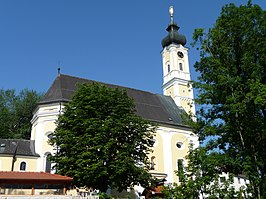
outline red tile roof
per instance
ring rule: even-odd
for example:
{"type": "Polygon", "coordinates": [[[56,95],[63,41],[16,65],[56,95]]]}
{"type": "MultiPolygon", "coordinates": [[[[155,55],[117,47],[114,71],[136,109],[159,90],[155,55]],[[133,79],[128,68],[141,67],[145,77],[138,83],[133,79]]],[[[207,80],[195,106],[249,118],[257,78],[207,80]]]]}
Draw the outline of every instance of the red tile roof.
{"type": "Polygon", "coordinates": [[[56,174],[47,173],[43,172],[24,172],[4,171],[0,171],[0,183],[4,183],[23,184],[29,184],[33,183],[44,184],[66,184],[70,183],[73,179],[73,178],[56,174]]]}

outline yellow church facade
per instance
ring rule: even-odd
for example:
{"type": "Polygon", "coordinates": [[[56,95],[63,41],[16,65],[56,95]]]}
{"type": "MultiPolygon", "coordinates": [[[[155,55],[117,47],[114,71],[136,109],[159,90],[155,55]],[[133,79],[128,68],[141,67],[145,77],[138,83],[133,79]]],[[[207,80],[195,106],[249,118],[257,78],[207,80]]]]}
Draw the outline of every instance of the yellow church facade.
{"type": "MultiPolygon", "coordinates": [[[[192,133],[191,128],[184,124],[181,117],[184,112],[190,113],[195,113],[195,106],[193,103],[193,91],[189,83],[191,79],[190,76],[188,50],[185,46],[186,42],[186,38],[178,33],[179,28],[174,22],[172,8],[170,10],[171,21],[167,29],[168,34],[162,41],[162,45],[163,49],[161,53],[162,57],[163,77],[163,95],[135,89],[122,87],[127,90],[129,96],[133,98],[136,108],[136,114],[142,117],[158,124],[158,128],[154,140],[153,153],[149,154],[151,162],[151,171],[152,175],[158,178],[165,179],[167,183],[172,183],[180,181],[174,172],[178,169],[179,161],[186,165],[186,157],[191,143],[194,147],[198,147],[198,137],[192,133]]],[[[56,124],[58,116],[63,113],[65,103],[69,102],[79,83],[88,83],[92,82],[91,80],[62,74],[58,75],[43,98],[38,104],[33,114],[32,123],[31,139],[29,141],[21,140],[6,140],[0,139],[0,170],[5,171],[36,171],[53,172],[51,163],[49,162],[48,157],[56,153],[56,149],[49,145],[48,140],[50,135],[56,128],[56,124]]],[[[113,88],[122,86],[106,84],[108,86],[113,88]]]]}

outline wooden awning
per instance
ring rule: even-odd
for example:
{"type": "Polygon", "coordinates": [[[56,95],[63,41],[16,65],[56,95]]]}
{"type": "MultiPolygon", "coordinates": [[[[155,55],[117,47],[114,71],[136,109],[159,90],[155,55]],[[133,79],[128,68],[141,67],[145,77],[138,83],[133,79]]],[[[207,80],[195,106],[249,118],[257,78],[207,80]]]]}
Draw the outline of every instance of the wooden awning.
{"type": "Polygon", "coordinates": [[[43,172],[22,172],[4,171],[0,171],[0,184],[69,184],[73,179],[73,178],[56,174],[47,173],[43,172]]]}

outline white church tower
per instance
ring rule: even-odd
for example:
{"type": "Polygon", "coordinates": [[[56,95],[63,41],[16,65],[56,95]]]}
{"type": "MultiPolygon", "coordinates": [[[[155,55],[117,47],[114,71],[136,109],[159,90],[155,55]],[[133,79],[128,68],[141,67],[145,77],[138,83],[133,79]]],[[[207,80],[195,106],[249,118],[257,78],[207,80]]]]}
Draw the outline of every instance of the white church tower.
{"type": "Polygon", "coordinates": [[[174,100],[177,106],[181,107],[188,113],[195,114],[195,110],[194,99],[193,91],[191,85],[189,84],[191,80],[190,73],[188,54],[188,48],[185,47],[186,41],[186,37],[178,33],[179,27],[174,21],[173,17],[174,11],[172,5],[169,9],[170,17],[170,23],[167,28],[168,34],[162,41],[162,45],[163,49],[161,53],[162,57],[163,65],[163,94],[171,96],[174,100]]]}

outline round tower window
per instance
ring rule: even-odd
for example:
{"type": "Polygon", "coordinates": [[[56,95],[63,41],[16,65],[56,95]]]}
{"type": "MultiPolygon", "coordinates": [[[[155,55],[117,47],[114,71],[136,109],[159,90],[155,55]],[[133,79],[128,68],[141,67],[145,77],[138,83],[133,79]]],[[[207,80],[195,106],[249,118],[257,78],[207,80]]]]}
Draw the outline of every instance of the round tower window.
{"type": "Polygon", "coordinates": [[[183,144],[182,142],[177,142],[176,145],[177,148],[180,149],[182,148],[183,144]]]}

